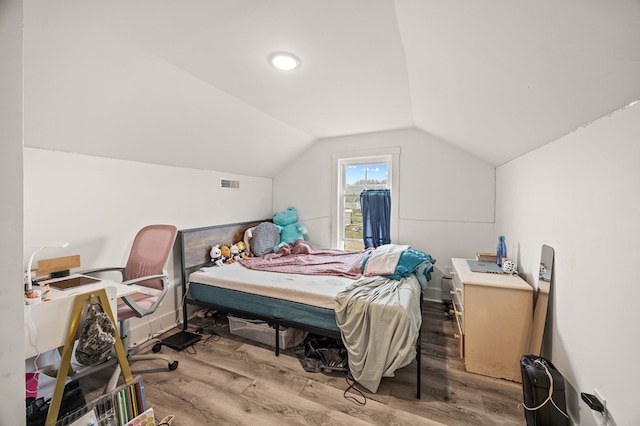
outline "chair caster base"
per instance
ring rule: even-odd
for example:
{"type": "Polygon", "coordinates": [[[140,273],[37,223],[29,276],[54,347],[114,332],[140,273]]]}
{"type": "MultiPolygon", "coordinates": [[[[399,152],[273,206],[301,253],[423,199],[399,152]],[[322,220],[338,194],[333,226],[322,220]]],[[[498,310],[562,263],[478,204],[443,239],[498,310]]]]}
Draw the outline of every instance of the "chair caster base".
{"type": "Polygon", "coordinates": [[[171,362],[173,363],[168,364],[168,369],[171,371],[173,371],[177,369],[178,367],[178,361],[171,362]]]}
{"type": "Polygon", "coordinates": [[[155,353],[157,353],[161,351],[162,347],[162,343],[158,342],[153,345],[152,350],[155,353]]]}

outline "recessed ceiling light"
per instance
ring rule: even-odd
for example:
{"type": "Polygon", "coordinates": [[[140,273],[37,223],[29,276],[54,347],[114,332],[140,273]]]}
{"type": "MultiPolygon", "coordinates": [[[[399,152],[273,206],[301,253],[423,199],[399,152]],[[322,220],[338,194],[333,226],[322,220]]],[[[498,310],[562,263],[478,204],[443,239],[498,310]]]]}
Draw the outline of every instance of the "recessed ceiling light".
{"type": "Polygon", "coordinates": [[[290,53],[286,52],[277,52],[269,55],[269,63],[276,68],[280,70],[287,71],[293,70],[299,67],[301,63],[300,59],[296,56],[290,53]]]}

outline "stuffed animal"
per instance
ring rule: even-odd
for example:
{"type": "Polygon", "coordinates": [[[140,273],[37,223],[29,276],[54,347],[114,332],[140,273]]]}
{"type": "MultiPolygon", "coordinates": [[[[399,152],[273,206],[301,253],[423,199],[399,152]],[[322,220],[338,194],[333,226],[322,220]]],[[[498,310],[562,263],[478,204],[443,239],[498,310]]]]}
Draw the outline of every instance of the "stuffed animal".
{"type": "Polygon", "coordinates": [[[234,263],[234,261],[232,257],[230,247],[226,245],[222,245],[220,248],[221,254],[223,258],[225,263],[234,263]]]}
{"type": "Polygon", "coordinates": [[[272,253],[274,248],[280,243],[280,231],[277,225],[272,222],[265,221],[260,223],[252,232],[252,235],[249,244],[247,244],[252,255],[257,257],[261,257],[269,253],[272,253]]]}
{"type": "Polygon", "coordinates": [[[211,248],[210,253],[211,259],[213,263],[217,266],[223,266],[224,262],[224,258],[222,255],[219,245],[216,245],[211,248]]]}
{"type": "Polygon", "coordinates": [[[231,261],[228,263],[232,263],[238,261],[240,258],[239,249],[236,243],[230,246],[231,256],[231,261]]]}
{"type": "Polygon", "coordinates": [[[280,232],[280,243],[274,247],[273,251],[276,252],[278,249],[287,244],[292,243],[300,239],[304,239],[305,235],[308,233],[306,228],[298,219],[298,215],[297,210],[293,207],[288,207],[287,209],[274,213],[273,218],[273,223],[276,225],[280,232]]]}
{"type": "Polygon", "coordinates": [[[248,257],[248,256],[245,244],[243,241],[240,241],[235,244],[237,246],[238,250],[238,254],[240,259],[243,259],[248,257]]]}

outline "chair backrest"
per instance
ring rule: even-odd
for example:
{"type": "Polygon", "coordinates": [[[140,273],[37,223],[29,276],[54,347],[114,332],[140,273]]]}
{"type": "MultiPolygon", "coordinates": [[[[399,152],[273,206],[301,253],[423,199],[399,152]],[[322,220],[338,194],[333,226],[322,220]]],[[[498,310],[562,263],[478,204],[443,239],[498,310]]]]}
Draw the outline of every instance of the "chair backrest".
{"type": "MultiPolygon", "coordinates": [[[[177,233],[177,228],[172,225],[150,225],[141,229],[137,234],[134,240],[132,247],[125,269],[125,280],[129,280],[146,276],[161,274],[175,241],[177,233]]],[[[150,287],[158,289],[162,289],[162,283],[160,280],[143,281],[139,285],[150,287]]]]}

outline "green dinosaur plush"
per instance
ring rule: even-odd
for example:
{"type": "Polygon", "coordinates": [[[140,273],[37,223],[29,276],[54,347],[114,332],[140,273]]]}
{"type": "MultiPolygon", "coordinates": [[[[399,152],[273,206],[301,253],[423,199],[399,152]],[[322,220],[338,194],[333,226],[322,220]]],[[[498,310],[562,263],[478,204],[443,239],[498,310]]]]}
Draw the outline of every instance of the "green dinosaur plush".
{"type": "Polygon", "coordinates": [[[276,225],[280,232],[280,243],[274,247],[274,253],[283,246],[287,244],[292,243],[300,239],[305,239],[305,237],[308,232],[306,228],[298,219],[298,215],[297,210],[293,207],[289,207],[286,209],[273,214],[273,223],[276,225]]]}

